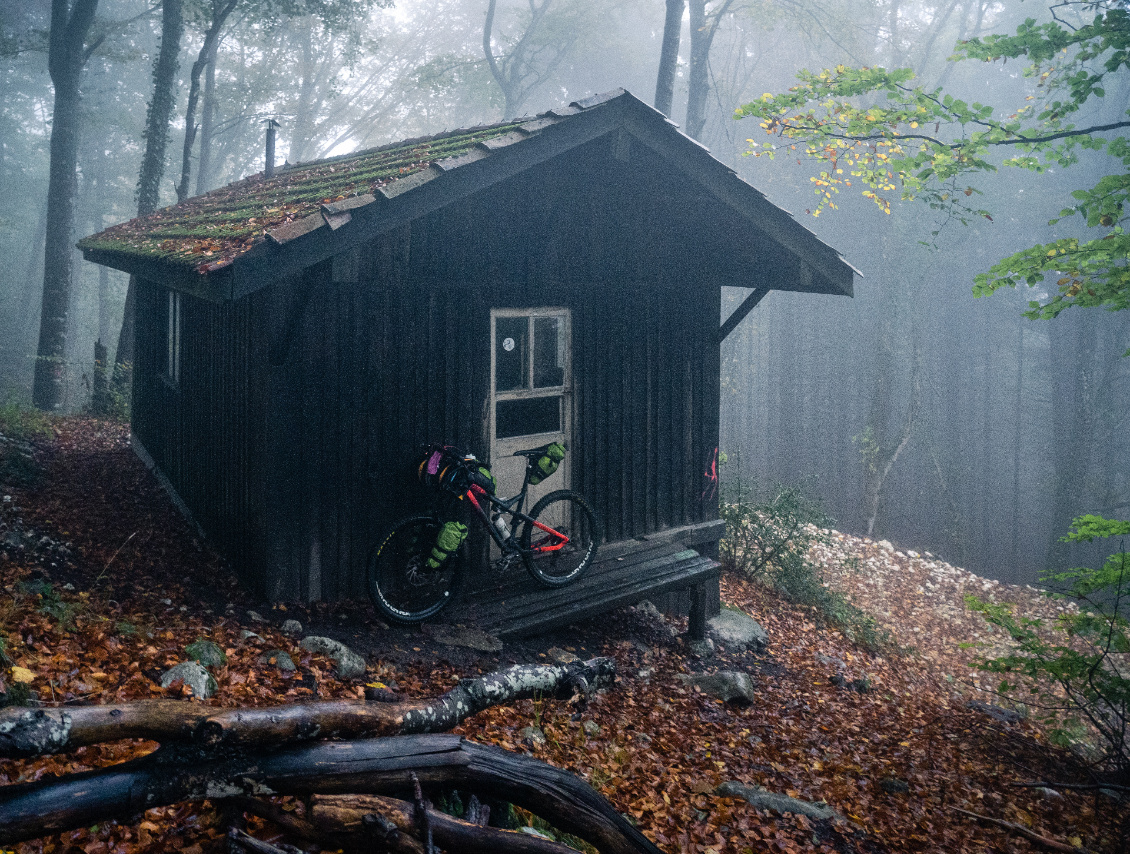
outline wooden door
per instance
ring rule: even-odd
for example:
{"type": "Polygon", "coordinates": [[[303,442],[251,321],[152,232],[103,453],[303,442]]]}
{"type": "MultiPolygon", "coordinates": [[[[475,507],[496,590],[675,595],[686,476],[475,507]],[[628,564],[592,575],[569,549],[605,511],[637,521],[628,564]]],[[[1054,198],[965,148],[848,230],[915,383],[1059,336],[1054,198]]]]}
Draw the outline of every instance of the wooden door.
{"type": "MultiPolygon", "coordinates": [[[[491,467],[498,481],[498,495],[508,498],[519,490],[524,473],[525,458],[512,456],[515,452],[559,441],[569,450],[572,429],[571,326],[570,311],[560,308],[533,309],[494,309],[491,314],[491,394],[490,409],[491,467]]],[[[527,509],[546,492],[570,487],[569,453],[555,474],[531,489],[527,509]]]]}

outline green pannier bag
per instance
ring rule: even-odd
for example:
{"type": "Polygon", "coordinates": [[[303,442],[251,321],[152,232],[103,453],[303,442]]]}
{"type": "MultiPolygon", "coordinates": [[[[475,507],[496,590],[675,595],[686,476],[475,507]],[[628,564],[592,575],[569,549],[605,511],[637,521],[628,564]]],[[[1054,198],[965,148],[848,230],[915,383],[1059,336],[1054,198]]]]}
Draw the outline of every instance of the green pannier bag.
{"type": "Polygon", "coordinates": [[[546,478],[554,474],[565,456],[565,449],[563,445],[555,442],[549,445],[544,452],[534,463],[529,479],[530,485],[537,485],[546,478]]]}
{"type": "Polygon", "coordinates": [[[467,536],[469,530],[465,524],[455,521],[450,521],[445,523],[441,529],[431,553],[426,562],[428,567],[432,569],[438,569],[449,556],[456,552],[467,536]]]}

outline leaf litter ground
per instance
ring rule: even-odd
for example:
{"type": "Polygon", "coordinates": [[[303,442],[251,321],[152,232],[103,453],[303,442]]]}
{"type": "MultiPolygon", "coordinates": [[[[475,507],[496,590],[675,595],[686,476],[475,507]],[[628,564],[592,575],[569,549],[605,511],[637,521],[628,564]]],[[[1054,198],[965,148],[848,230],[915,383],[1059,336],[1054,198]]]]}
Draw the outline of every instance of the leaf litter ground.
{"type": "MultiPolygon", "coordinates": [[[[34,489],[0,489],[0,635],[7,660],[0,668],[1,691],[22,687],[43,702],[109,703],[189,694],[180,684],[162,690],[157,680],[197,638],[211,639],[227,652],[227,663],[213,672],[221,688],[209,705],[230,707],[361,696],[364,682],[340,682],[330,661],[302,650],[280,624],[296,617],[307,633],[331,635],[368,657],[366,681],[383,681],[409,698],[435,696],[463,677],[515,663],[546,660],[556,648],[584,657],[608,654],[618,661],[619,683],[578,710],[563,703],[525,701],[488,710],[456,730],[468,738],[530,753],[585,777],[665,851],[1026,852],[1034,845],[997,827],[978,824],[953,811],[959,808],[1020,824],[1041,835],[1099,852],[1127,851],[1126,810],[1105,796],[1014,788],[1012,783],[1080,774],[1074,760],[1051,749],[1029,723],[999,721],[965,705],[977,686],[964,639],[999,645],[1004,640],[963,606],[965,592],[1016,603],[1028,613],[1050,615],[1059,607],[1030,589],[987,581],[932,557],[834,531],[814,552],[830,585],[842,591],[889,629],[904,652],[878,655],[861,650],[810,612],[736,576],[723,577],[723,601],[757,618],[770,636],[767,651],[756,653],[719,647],[711,659],[696,659],[672,630],[684,628],[636,609],[507,646],[497,655],[444,645],[425,632],[386,628],[367,604],[304,607],[255,601],[234,583],[224,561],[196,536],[130,449],[126,427],[77,417],[56,422],[54,436],[35,445],[45,476],[34,489]],[[735,781],[810,801],[825,801],[845,818],[826,822],[754,809],[744,801],[713,794],[724,781],[735,781]],[[758,698],[747,708],[724,704],[683,685],[679,673],[741,669],[754,676],[758,698]],[[266,654],[279,649],[291,655],[298,669],[282,672],[266,654]],[[520,732],[538,725],[547,739],[534,744],[520,732]],[[847,689],[854,679],[870,685],[864,693],[847,689]]],[[[131,824],[114,822],[21,844],[19,852],[181,852],[193,854],[222,850],[229,817],[208,803],[152,809],[131,824]]],[[[0,785],[108,766],[153,750],[151,743],[129,742],[83,748],[61,757],[0,761],[0,785]]],[[[273,838],[271,828],[252,824],[262,838],[273,838]]]]}

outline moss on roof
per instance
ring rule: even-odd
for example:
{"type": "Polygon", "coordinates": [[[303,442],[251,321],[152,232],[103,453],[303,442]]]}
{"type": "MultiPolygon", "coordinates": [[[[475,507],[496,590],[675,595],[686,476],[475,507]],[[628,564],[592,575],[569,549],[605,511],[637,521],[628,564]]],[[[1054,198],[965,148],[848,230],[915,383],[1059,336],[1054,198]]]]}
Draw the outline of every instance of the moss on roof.
{"type": "Polygon", "coordinates": [[[259,174],[141,218],[122,223],[79,241],[82,250],[99,250],[168,261],[203,272],[223,266],[264,240],[271,229],[317,213],[322,205],[369,193],[376,194],[379,187],[428,168],[434,162],[466,153],[482,142],[506,134],[518,126],[514,121],[400,142],[375,149],[281,169],[270,180],[259,174]]]}

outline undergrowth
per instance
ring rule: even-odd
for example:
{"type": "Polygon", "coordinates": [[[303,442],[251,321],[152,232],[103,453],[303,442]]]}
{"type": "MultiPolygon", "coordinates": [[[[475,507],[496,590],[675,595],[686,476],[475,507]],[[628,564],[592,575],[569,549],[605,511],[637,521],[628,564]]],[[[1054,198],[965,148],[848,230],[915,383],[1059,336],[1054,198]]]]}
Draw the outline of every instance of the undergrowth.
{"type": "Polygon", "coordinates": [[[24,442],[44,437],[50,434],[52,425],[52,417],[33,407],[24,405],[14,399],[10,399],[0,404],[0,435],[11,441],[24,442]]]}
{"type": "Polygon", "coordinates": [[[793,603],[814,608],[825,621],[839,629],[848,639],[872,651],[889,651],[893,644],[890,635],[842,595],[826,586],[818,568],[808,557],[810,546],[825,539],[824,531],[831,523],[818,502],[808,497],[798,487],[777,485],[766,500],[755,500],[754,492],[739,481],[735,488],[724,493],[719,512],[726,523],[726,534],[720,545],[723,565],[777,592],[793,603]]]}
{"type": "Polygon", "coordinates": [[[1054,744],[1080,752],[1124,786],[1130,783],[1130,624],[1121,609],[1130,598],[1130,562],[1124,540],[1130,533],[1130,521],[1086,515],[1076,518],[1064,541],[1081,543],[1114,538],[1119,547],[1099,569],[1084,567],[1043,574],[1042,581],[1051,586],[1067,585],[1065,593],[1047,592],[1049,597],[1074,600],[1080,607],[1062,613],[1053,624],[1014,613],[1012,606],[967,596],[967,605],[993,625],[1006,629],[1017,647],[1005,656],[978,659],[973,665],[984,671],[1001,675],[996,693],[1014,703],[1023,703],[1047,728],[1054,744]]]}
{"type": "Polygon", "coordinates": [[[32,442],[50,434],[52,425],[51,417],[35,408],[22,405],[13,398],[0,404],[0,483],[23,487],[34,486],[42,475],[41,467],[35,459],[32,442]]]}

